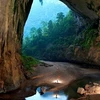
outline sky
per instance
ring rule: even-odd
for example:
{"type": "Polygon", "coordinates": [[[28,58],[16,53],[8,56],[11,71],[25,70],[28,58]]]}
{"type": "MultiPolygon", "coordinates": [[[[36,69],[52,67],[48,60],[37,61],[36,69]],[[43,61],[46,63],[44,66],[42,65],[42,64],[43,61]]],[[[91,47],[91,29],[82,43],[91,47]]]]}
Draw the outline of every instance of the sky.
{"type": "Polygon", "coordinates": [[[34,1],[31,8],[29,15],[24,28],[24,37],[28,36],[29,32],[30,34],[30,30],[33,26],[34,27],[38,28],[41,27],[41,21],[43,21],[56,20],[56,17],[57,13],[62,12],[66,15],[68,13],[69,9],[65,4],[58,0],[43,0],[43,5],[40,5],[42,4],[38,1],[40,0],[34,0],[34,1]]]}
{"type": "Polygon", "coordinates": [[[68,97],[65,95],[63,91],[58,92],[58,98],[57,98],[53,95],[56,94],[52,92],[48,92],[42,95],[39,95],[41,94],[37,91],[36,90],[36,94],[33,96],[26,98],[26,100],[67,100],[68,97]]]}
{"type": "Polygon", "coordinates": [[[33,96],[26,98],[26,100],[67,100],[67,97],[63,94],[58,97],[59,98],[53,97],[53,93],[46,93],[44,97],[42,94],[41,96],[39,92],[35,92],[37,93],[33,96]]]}

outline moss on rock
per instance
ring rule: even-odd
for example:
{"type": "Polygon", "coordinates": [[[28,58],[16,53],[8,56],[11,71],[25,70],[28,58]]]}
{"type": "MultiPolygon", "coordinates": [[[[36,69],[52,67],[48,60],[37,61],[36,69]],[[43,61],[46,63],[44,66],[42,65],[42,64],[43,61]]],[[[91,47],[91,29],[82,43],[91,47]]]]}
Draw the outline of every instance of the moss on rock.
{"type": "Polygon", "coordinates": [[[32,68],[37,66],[39,63],[40,62],[36,59],[30,56],[27,56],[23,55],[22,57],[21,55],[22,61],[22,63],[25,69],[29,71],[33,71],[33,69],[32,68]]]}

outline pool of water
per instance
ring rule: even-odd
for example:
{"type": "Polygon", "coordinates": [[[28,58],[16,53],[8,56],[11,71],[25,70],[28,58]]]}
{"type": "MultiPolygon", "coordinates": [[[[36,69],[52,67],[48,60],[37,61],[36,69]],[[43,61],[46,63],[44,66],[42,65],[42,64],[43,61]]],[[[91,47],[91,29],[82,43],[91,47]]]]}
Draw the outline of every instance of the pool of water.
{"type": "MultiPolygon", "coordinates": [[[[84,88],[86,84],[88,84],[93,85],[91,84],[96,83],[100,84],[100,74],[96,74],[88,76],[82,78],[82,79],[77,80],[72,83],[67,87],[66,86],[61,89],[63,90],[58,90],[58,92],[50,92],[44,91],[46,92],[41,95],[41,92],[42,88],[40,87],[37,88],[36,93],[36,94],[30,97],[27,97],[26,100],[70,100],[71,98],[75,98],[76,99],[82,97],[82,95],[78,94],[77,91],[78,87],[83,87],[84,88]]],[[[49,89],[53,87],[41,86],[46,88],[46,90],[51,90],[49,89]]],[[[97,100],[100,100],[97,96],[95,96],[93,97],[96,98],[97,97],[97,100]]],[[[93,100],[95,99],[92,99],[92,95],[90,100],[93,100]]],[[[100,95],[99,96],[100,98],[100,95]]]]}
{"type": "Polygon", "coordinates": [[[53,92],[47,92],[41,95],[40,92],[40,86],[38,89],[37,87],[36,94],[30,97],[28,97],[24,100],[67,100],[68,96],[67,98],[67,94],[66,96],[63,91],[53,92]]]}

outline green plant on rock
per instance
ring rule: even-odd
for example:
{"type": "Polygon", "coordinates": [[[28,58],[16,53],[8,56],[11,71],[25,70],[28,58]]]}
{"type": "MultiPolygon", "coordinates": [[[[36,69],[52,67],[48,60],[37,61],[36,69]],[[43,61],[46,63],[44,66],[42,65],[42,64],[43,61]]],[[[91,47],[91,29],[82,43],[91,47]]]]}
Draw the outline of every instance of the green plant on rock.
{"type": "Polygon", "coordinates": [[[78,44],[79,45],[82,47],[87,49],[88,51],[90,47],[94,45],[94,42],[97,36],[96,31],[96,29],[92,27],[89,27],[84,31],[81,33],[84,34],[84,38],[77,40],[76,41],[78,44]]]}
{"type": "Polygon", "coordinates": [[[33,69],[32,68],[37,66],[39,63],[40,62],[36,59],[32,57],[23,55],[21,56],[22,62],[22,63],[25,69],[29,71],[33,71],[33,69]]]}
{"type": "Polygon", "coordinates": [[[100,42],[96,45],[99,47],[100,47],[100,42]]]}

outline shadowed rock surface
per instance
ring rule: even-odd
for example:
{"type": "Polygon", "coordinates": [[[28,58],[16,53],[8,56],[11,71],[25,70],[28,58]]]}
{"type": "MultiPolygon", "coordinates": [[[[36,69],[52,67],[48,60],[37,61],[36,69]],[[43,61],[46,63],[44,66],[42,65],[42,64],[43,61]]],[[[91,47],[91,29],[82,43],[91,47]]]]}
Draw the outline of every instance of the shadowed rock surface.
{"type": "Polygon", "coordinates": [[[83,16],[90,18],[92,20],[97,20],[100,16],[100,1],[98,0],[78,0],[80,1],[74,0],[60,0],[66,4],[75,11],[82,15],[83,16]]]}

